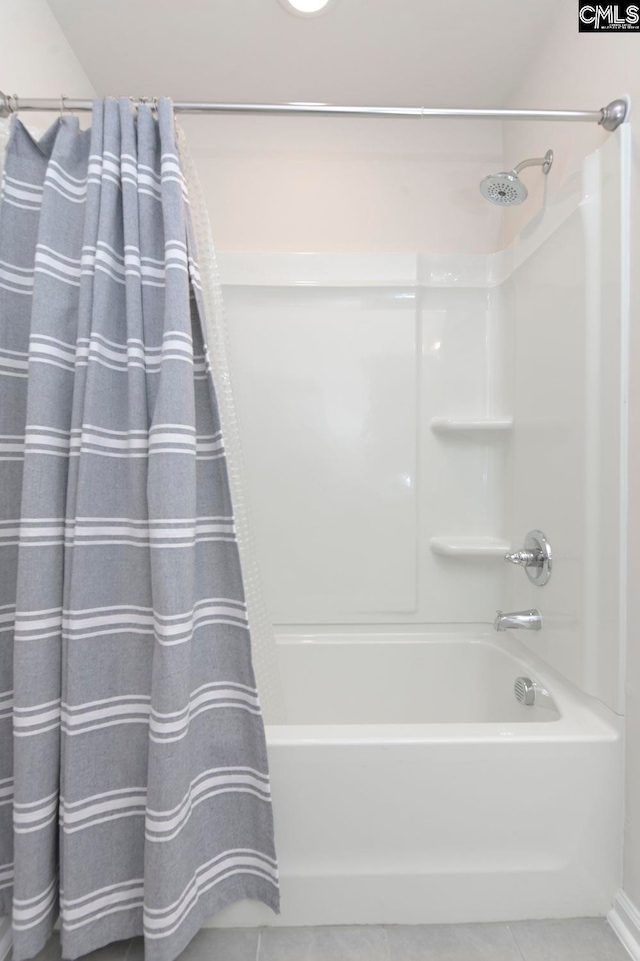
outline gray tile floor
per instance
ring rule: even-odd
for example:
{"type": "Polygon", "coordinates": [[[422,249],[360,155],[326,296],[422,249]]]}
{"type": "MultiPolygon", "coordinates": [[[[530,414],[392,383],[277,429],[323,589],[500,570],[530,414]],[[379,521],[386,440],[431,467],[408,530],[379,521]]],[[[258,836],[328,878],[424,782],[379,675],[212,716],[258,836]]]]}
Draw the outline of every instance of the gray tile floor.
{"type": "MultiPolygon", "coordinates": [[[[487,924],[417,926],[391,926],[243,929],[202,929],[180,957],[180,961],[629,961],[629,956],[604,919],[577,919],[487,924]]],[[[87,961],[144,961],[141,938],[114,944],[86,956],[87,961]]],[[[60,961],[60,945],[56,934],[35,961],[60,961]]]]}

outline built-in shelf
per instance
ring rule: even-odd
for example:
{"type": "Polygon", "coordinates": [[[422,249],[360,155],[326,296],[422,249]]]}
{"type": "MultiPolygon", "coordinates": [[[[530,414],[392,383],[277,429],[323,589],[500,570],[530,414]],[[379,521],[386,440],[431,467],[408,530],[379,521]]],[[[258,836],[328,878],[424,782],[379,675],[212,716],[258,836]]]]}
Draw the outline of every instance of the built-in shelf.
{"type": "Polygon", "coordinates": [[[513,417],[457,418],[437,417],[433,418],[430,423],[431,428],[434,433],[475,432],[506,432],[511,430],[513,426],[513,417]]]}
{"type": "Polygon", "coordinates": [[[510,543],[501,539],[487,536],[453,536],[449,537],[441,536],[430,539],[430,547],[433,552],[440,555],[463,558],[468,557],[501,557],[510,550],[510,543]]]}

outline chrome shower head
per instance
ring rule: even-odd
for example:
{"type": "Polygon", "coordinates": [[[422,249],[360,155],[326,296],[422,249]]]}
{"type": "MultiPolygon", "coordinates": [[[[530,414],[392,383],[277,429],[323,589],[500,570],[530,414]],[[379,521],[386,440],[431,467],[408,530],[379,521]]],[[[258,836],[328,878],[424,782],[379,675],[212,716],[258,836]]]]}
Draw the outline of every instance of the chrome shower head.
{"type": "Polygon", "coordinates": [[[550,149],[543,158],[536,158],[523,161],[512,170],[489,175],[480,182],[480,191],[483,197],[491,203],[503,206],[515,206],[527,199],[528,193],[527,188],[520,179],[518,175],[521,170],[529,166],[541,166],[544,174],[548,174],[553,162],[553,153],[550,149]]]}
{"type": "Polygon", "coordinates": [[[528,190],[513,170],[509,172],[501,172],[485,177],[480,184],[480,190],[483,197],[491,203],[504,206],[512,206],[522,203],[528,196],[528,190]]]}

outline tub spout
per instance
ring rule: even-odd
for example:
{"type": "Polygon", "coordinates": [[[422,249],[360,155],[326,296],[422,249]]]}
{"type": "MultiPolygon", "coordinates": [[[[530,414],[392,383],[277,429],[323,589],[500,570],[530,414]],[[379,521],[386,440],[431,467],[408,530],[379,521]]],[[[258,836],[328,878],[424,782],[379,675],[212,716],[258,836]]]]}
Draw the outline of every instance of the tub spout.
{"type": "Polygon", "coordinates": [[[535,609],[525,611],[506,613],[498,610],[494,623],[494,629],[500,632],[509,629],[540,630],[542,627],[542,616],[539,610],[535,609]]]}

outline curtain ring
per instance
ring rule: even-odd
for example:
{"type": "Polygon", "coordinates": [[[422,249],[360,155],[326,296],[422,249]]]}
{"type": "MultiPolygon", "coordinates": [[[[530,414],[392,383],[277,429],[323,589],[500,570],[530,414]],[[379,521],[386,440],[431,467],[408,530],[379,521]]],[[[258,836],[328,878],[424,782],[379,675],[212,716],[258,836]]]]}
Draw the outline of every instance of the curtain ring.
{"type": "Polygon", "coordinates": [[[19,104],[19,100],[18,95],[14,93],[9,99],[9,107],[11,114],[17,117],[20,109],[19,104]]]}
{"type": "Polygon", "coordinates": [[[65,105],[65,100],[66,98],[64,94],[60,94],[60,117],[62,118],[64,117],[65,105]]]}

